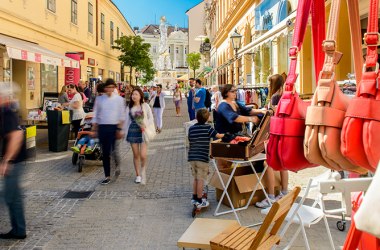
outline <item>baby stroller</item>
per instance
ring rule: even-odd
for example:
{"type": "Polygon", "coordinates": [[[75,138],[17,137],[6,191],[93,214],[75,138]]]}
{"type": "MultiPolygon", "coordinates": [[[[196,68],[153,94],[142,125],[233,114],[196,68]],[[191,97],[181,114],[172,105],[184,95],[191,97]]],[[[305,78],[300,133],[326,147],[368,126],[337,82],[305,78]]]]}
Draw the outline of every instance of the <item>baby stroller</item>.
{"type": "Polygon", "coordinates": [[[75,138],[74,146],[70,148],[73,152],[72,159],[72,165],[78,165],[78,172],[82,172],[83,166],[86,160],[102,160],[102,151],[97,139],[92,138],[93,131],[91,131],[92,125],[92,120],[93,116],[90,112],[82,119],[81,124],[81,128],[78,133],[76,140],[75,138]]]}

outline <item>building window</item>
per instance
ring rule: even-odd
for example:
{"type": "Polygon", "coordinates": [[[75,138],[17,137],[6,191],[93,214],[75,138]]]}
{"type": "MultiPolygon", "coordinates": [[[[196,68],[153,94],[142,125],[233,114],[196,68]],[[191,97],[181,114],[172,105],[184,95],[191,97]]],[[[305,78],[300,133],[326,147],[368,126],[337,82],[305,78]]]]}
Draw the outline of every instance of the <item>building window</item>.
{"type": "Polygon", "coordinates": [[[153,47],[153,53],[157,53],[157,46],[155,44],[153,47]]]}
{"type": "Polygon", "coordinates": [[[176,48],[176,54],[180,53],[179,52],[179,48],[177,46],[176,48]]]}
{"type": "Polygon", "coordinates": [[[169,45],[168,49],[168,53],[171,53],[171,47],[169,45]]]}
{"type": "Polygon", "coordinates": [[[105,38],[105,17],[103,13],[101,13],[101,39],[104,40],[105,38]]]}
{"type": "Polygon", "coordinates": [[[93,33],[93,5],[90,3],[88,3],[88,32],[93,33]]]}
{"type": "Polygon", "coordinates": [[[120,73],[116,72],[116,82],[119,82],[120,80],[120,73]]]}
{"type": "Polygon", "coordinates": [[[47,0],[47,9],[53,12],[56,12],[56,1],[54,0],[47,0]]]}
{"type": "Polygon", "coordinates": [[[77,24],[77,0],[71,0],[71,22],[75,24],[77,24]]]}
{"type": "Polygon", "coordinates": [[[119,27],[117,27],[117,38],[118,40],[120,36],[119,35],[119,27]]]}
{"type": "Polygon", "coordinates": [[[184,53],[187,54],[187,47],[184,48],[184,53]]]}
{"type": "Polygon", "coordinates": [[[114,72],[113,71],[109,71],[109,78],[114,79],[114,72]]]}
{"type": "Polygon", "coordinates": [[[125,36],[124,35],[122,31],[121,33],[121,37],[125,36]]]}
{"type": "Polygon", "coordinates": [[[114,33],[113,35],[114,31],[114,25],[112,21],[110,21],[110,44],[113,45],[114,43],[114,33]]]}
{"type": "Polygon", "coordinates": [[[57,93],[58,91],[58,68],[57,66],[45,64],[41,63],[41,90],[42,98],[45,92],[50,92],[57,93]]]}

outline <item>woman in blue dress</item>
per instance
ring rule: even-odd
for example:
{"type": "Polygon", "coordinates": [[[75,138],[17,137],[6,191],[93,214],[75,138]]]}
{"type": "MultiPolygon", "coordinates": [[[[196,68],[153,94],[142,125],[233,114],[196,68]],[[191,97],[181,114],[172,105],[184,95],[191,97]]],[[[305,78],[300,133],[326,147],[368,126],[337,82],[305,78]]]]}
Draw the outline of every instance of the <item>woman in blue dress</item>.
{"type": "Polygon", "coordinates": [[[126,117],[125,129],[126,139],[131,145],[133,153],[133,159],[136,176],[135,183],[146,184],[146,173],[147,151],[147,143],[144,138],[146,138],[143,133],[148,129],[154,129],[154,124],[152,112],[148,104],[144,102],[144,95],[140,88],[135,88],[132,92],[130,97],[130,101],[126,111],[127,112],[126,117]]]}

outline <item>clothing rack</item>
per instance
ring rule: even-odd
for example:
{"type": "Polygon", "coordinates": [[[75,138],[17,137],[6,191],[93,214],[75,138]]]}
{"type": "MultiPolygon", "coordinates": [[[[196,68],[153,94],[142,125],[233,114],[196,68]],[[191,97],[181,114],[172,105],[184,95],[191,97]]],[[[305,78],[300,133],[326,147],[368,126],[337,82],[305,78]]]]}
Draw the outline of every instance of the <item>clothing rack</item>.
{"type": "Polygon", "coordinates": [[[245,90],[254,89],[265,88],[269,88],[269,85],[267,84],[262,85],[248,86],[239,86],[238,84],[237,89],[241,89],[245,90]]]}

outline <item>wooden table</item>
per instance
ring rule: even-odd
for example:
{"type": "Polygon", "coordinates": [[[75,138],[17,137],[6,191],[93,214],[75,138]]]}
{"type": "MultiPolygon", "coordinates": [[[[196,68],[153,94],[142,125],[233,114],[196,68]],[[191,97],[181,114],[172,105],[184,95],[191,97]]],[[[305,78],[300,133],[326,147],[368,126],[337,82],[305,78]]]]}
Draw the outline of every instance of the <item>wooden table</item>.
{"type": "Polygon", "coordinates": [[[235,220],[212,219],[202,218],[196,218],[177,242],[177,246],[184,249],[187,248],[210,249],[210,240],[219,234],[227,228],[235,225],[239,226],[239,223],[235,220]]]}

